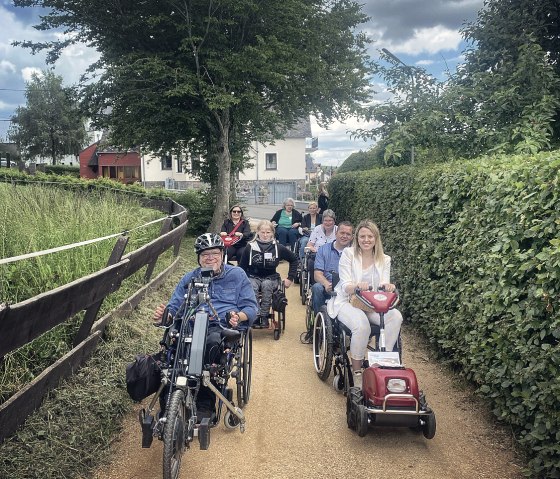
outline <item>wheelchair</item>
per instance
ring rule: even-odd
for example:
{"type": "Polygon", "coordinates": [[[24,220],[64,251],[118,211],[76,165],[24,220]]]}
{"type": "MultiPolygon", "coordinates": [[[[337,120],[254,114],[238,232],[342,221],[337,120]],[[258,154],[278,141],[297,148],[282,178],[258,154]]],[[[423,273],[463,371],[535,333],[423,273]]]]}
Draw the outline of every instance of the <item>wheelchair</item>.
{"type": "Polygon", "coordinates": [[[163,338],[160,342],[161,384],[146,409],[142,409],[139,414],[142,433],[142,448],[149,448],[155,436],[163,442],[163,479],[178,479],[183,452],[197,436],[201,450],[209,449],[210,441],[210,429],[218,424],[223,413],[225,427],[229,429],[239,428],[241,432],[245,431],[245,417],[242,409],[250,400],[252,361],[252,328],[244,330],[224,328],[220,331],[219,358],[217,364],[205,364],[205,350],[210,317],[208,312],[200,311],[200,306],[204,305],[213,310],[208,291],[213,273],[211,269],[203,269],[201,278],[192,279],[185,300],[174,318],[168,320],[168,310],[164,312],[161,323],[156,325],[164,330],[163,338]],[[197,397],[202,386],[209,388],[218,398],[215,417],[197,420],[197,397]],[[229,386],[230,378],[235,379],[236,405],[233,400],[233,388],[229,386]],[[160,411],[153,413],[159,401],[160,411]]]}
{"type": "Polygon", "coordinates": [[[307,248],[305,248],[305,255],[303,261],[299,280],[300,286],[300,293],[302,305],[305,305],[311,293],[311,287],[314,281],[312,277],[313,271],[312,265],[314,261],[316,253],[307,248]]]}
{"type": "MultiPolygon", "coordinates": [[[[343,392],[346,396],[350,388],[354,386],[349,351],[351,333],[350,329],[336,318],[331,318],[328,314],[326,305],[322,307],[315,317],[312,336],[314,367],[319,378],[323,381],[327,380],[332,369],[334,375],[332,385],[339,392],[343,392]]],[[[378,351],[379,347],[380,327],[371,323],[369,350],[378,351]],[[371,338],[375,338],[375,346],[371,345],[371,338]]],[[[400,334],[393,350],[398,353],[402,360],[402,343],[400,334]]]]}
{"type": "MultiPolygon", "coordinates": [[[[285,332],[286,318],[286,313],[285,308],[287,304],[287,300],[282,307],[274,307],[275,302],[273,298],[271,305],[269,316],[269,320],[273,327],[273,334],[274,340],[279,340],[281,335],[285,332]]],[[[283,280],[279,277],[279,286],[274,290],[273,294],[279,294],[285,299],[285,288],[283,280]]],[[[257,302],[260,306],[261,299],[263,294],[259,291],[257,295],[257,302]]],[[[255,330],[259,327],[255,325],[255,330]]]]}

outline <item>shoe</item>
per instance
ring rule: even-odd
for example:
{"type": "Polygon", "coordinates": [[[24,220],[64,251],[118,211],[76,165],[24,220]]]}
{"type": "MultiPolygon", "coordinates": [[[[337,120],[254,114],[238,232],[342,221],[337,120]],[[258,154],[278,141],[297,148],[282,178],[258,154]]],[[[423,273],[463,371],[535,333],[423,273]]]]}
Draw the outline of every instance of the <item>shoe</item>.
{"type": "Polygon", "coordinates": [[[362,389],[362,371],[356,371],[353,373],[353,377],[354,387],[357,388],[362,389]]]}

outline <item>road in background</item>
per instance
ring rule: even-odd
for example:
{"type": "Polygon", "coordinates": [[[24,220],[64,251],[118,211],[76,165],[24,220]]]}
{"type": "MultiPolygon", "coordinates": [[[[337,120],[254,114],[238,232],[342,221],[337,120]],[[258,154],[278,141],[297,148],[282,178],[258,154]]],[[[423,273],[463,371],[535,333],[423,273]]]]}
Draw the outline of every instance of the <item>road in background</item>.
{"type": "MultiPolygon", "coordinates": [[[[269,204],[249,205],[245,204],[242,205],[244,212],[244,216],[253,219],[257,220],[262,219],[271,219],[276,211],[283,206],[279,204],[275,205],[269,204]]],[[[307,213],[307,208],[308,202],[295,201],[295,208],[299,211],[303,213],[307,213]]]]}

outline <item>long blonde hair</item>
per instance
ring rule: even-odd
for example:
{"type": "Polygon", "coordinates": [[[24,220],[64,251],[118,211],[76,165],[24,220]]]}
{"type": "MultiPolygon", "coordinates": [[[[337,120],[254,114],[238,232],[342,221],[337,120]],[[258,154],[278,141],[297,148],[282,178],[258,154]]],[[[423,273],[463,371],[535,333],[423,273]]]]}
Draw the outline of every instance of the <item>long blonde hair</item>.
{"type": "Polygon", "coordinates": [[[361,249],[358,242],[358,236],[359,232],[362,228],[366,228],[372,232],[374,236],[375,240],[373,249],[373,253],[374,261],[376,265],[382,265],[384,260],[384,254],[383,247],[379,230],[378,226],[372,221],[368,219],[361,221],[356,228],[354,235],[354,243],[353,245],[355,256],[362,255],[361,249]]]}
{"type": "Polygon", "coordinates": [[[257,225],[255,232],[255,235],[251,242],[256,242],[259,238],[258,233],[260,229],[264,227],[268,227],[270,228],[272,232],[272,236],[271,241],[274,241],[275,237],[275,227],[273,223],[271,221],[267,220],[261,220],[257,225]]]}
{"type": "Polygon", "coordinates": [[[326,196],[328,197],[329,196],[328,191],[327,191],[325,182],[321,182],[319,185],[319,189],[318,193],[320,194],[322,193],[326,196]]]}

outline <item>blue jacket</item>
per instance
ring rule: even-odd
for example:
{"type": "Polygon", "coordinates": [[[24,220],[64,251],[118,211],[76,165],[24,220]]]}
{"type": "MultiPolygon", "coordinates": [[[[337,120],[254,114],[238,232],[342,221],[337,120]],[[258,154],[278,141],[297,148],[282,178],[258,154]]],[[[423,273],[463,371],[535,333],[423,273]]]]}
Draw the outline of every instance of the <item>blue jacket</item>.
{"type": "MultiPolygon", "coordinates": [[[[238,267],[225,264],[221,274],[213,278],[209,287],[209,291],[211,302],[217,313],[220,321],[225,326],[229,326],[226,320],[225,316],[227,312],[232,311],[244,312],[247,316],[249,322],[240,322],[241,327],[247,324],[252,325],[257,315],[258,307],[255,295],[252,287],[244,271],[238,267]]],[[[182,304],[189,285],[192,278],[200,275],[201,268],[199,267],[185,275],[179,282],[172,296],[168,305],[171,312],[174,316],[182,304]]]]}

